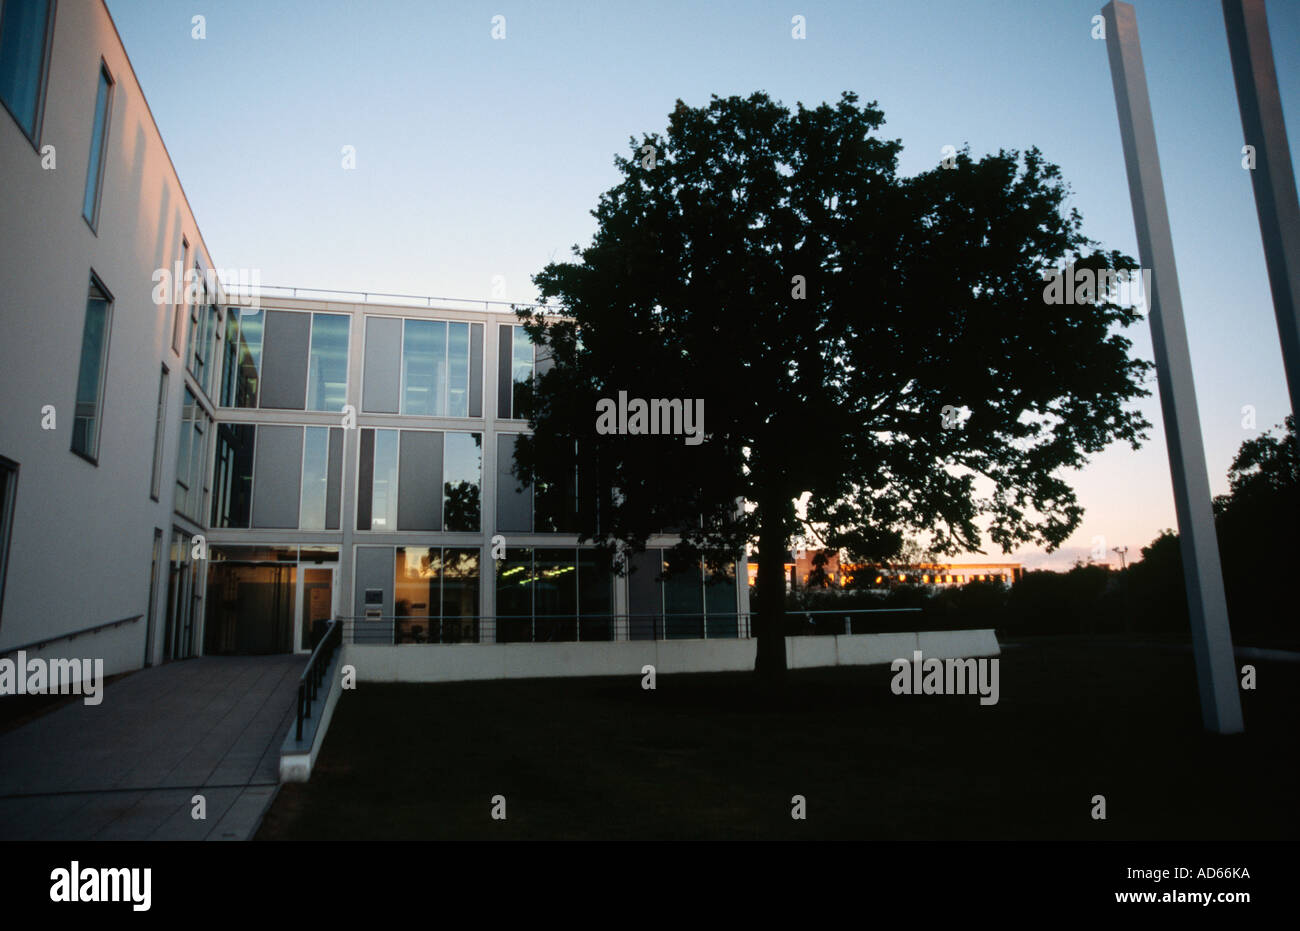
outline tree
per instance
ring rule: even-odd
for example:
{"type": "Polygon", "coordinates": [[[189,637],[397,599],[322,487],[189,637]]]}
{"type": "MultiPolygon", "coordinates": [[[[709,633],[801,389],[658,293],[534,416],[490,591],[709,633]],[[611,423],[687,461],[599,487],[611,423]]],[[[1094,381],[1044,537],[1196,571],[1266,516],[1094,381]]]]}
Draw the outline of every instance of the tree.
{"type": "Polygon", "coordinates": [[[681,529],[673,565],[704,559],[713,567],[758,542],[757,670],[777,678],[783,671],[783,559],[797,529],[856,561],[887,558],[898,551],[906,531],[929,532],[936,554],[980,549],[980,517],[1004,552],[1020,542],[1058,546],[1078,525],[1082,512],[1069,485],[1054,474],[1119,438],[1137,446],[1149,424],[1124,403],[1149,393],[1140,385],[1150,364],[1128,358],[1129,341],[1111,329],[1132,324],[1138,314],[1108,301],[1046,305],[1042,270],[1073,261],[1081,268],[1133,268],[1131,258],[1092,250],[1057,169],[1032,148],[973,159],[963,150],[946,166],[908,178],[898,175],[899,142],[879,138],[883,112],[848,92],[833,104],[789,110],[760,92],[691,108],[678,100],[665,133],[630,140],[630,156],[614,158],[623,180],[598,200],[594,240],[570,262],[551,262],[534,278],[546,307],[519,311],[523,324],[554,360],[527,395],[533,437],[517,447],[516,470],[527,481],[545,464],[578,451],[583,487],[618,489],[578,508],[582,539],[640,547],[654,530],[681,529]],[[683,399],[704,404],[706,441],[695,445],[675,436],[599,432],[595,405],[624,391],[629,399],[683,399]]]}

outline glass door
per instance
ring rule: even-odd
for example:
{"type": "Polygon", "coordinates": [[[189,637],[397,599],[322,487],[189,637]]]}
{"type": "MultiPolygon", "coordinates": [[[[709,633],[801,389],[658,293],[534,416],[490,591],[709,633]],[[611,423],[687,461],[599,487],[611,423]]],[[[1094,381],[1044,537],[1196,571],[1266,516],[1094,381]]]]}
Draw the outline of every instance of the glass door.
{"type": "Polygon", "coordinates": [[[315,646],[333,612],[333,587],[334,569],[300,566],[298,570],[298,605],[295,641],[299,652],[310,652],[315,646]]]}

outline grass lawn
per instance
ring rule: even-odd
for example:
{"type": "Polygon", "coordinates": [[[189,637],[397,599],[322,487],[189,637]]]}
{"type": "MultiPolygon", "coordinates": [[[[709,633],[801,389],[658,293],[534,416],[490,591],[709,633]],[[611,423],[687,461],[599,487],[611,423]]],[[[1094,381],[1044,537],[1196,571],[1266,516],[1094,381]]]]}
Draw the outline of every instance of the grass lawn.
{"type": "Polygon", "coordinates": [[[1295,719],[1300,707],[1300,663],[1257,662],[1258,690],[1242,692],[1248,733],[1218,738],[1202,732],[1192,653],[1169,646],[1056,638],[1008,646],[1001,657],[999,704],[981,707],[977,696],[895,696],[888,667],[847,667],[794,671],[781,694],[770,694],[744,673],[660,676],[655,691],[641,690],[639,671],[620,678],[517,680],[429,685],[368,684],[343,694],[311,782],[282,786],[257,839],[665,839],[669,838],[1040,839],[1296,839],[1300,820],[1295,774],[1295,719]],[[491,820],[491,797],[507,797],[507,820],[491,820]],[[791,819],[791,796],[807,798],[807,820],[791,819]],[[1091,798],[1106,796],[1107,821],[1093,821],[1091,798]]]}

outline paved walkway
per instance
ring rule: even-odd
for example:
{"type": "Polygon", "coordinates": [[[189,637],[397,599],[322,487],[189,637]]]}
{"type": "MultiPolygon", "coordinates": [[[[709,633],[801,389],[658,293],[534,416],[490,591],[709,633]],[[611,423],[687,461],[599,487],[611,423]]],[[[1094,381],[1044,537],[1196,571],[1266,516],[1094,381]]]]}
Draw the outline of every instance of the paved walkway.
{"type": "Polygon", "coordinates": [[[140,671],[107,685],[101,705],[88,707],[79,698],[0,737],[0,840],[249,840],[278,785],[279,748],[293,719],[297,682],[307,659],[304,655],[244,657],[202,657],[140,671]],[[201,793],[206,799],[206,820],[192,818],[192,798],[201,793]]]}

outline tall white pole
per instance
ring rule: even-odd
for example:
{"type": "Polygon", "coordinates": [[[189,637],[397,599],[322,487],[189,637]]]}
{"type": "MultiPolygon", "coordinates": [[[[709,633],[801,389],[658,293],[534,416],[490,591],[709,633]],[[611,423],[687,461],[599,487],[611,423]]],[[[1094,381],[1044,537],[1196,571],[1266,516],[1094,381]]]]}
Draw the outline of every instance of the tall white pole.
{"type": "Polygon", "coordinates": [[[1211,731],[1227,734],[1244,730],[1206,465],[1171,234],[1135,13],[1132,4],[1112,0],[1102,11],[1142,268],[1152,274],[1150,325],[1180,536],[1180,545],[1204,726],[1211,731]]]}
{"type": "Polygon", "coordinates": [[[1226,30],[1246,144],[1254,148],[1255,166],[1251,175],[1293,414],[1300,416],[1300,206],[1281,104],[1264,0],[1223,0],[1226,30]]]}

